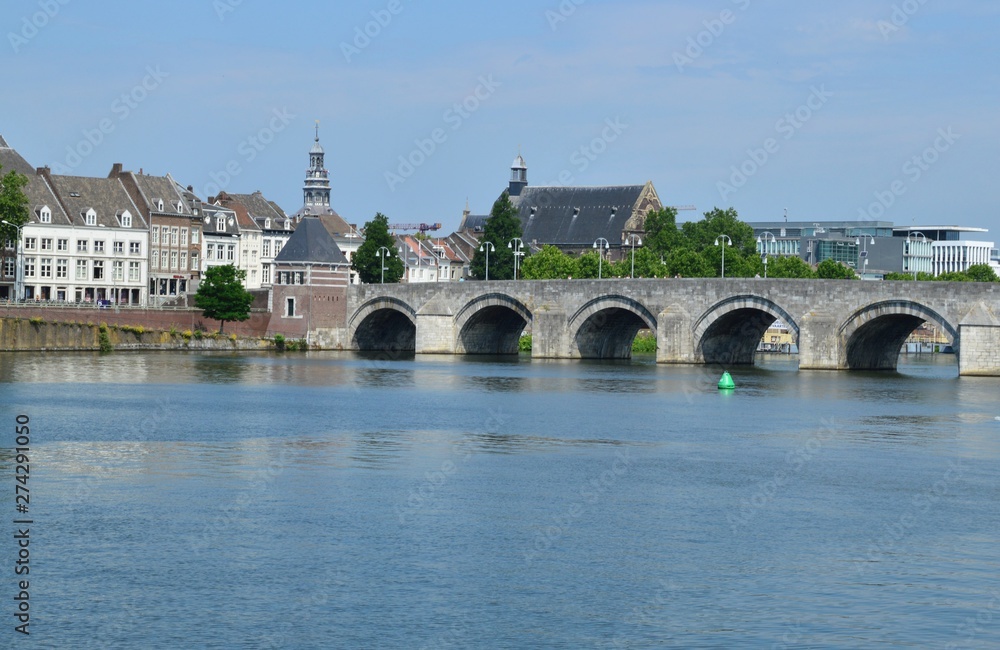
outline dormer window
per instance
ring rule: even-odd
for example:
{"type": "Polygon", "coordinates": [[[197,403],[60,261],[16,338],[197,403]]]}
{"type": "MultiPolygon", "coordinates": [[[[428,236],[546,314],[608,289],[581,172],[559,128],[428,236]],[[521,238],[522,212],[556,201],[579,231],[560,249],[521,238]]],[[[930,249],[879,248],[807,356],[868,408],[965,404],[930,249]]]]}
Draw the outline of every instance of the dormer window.
{"type": "Polygon", "coordinates": [[[51,223],[51,209],[46,205],[40,209],[39,214],[39,219],[40,223],[46,224],[51,223]]]}
{"type": "Polygon", "coordinates": [[[88,226],[97,226],[97,216],[96,211],[92,208],[88,208],[84,214],[85,224],[88,226]]]}
{"type": "Polygon", "coordinates": [[[216,222],[216,231],[225,231],[225,216],[218,216],[216,222]]]}
{"type": "Polygon", "coordinates": [[[266,229],[270,229],[271,227],[271,222],[270,218],[266,218],[265,220],[264,227],[266,229]]]}
{"type": "Polygon", "coordinates": [[[127,228],[132,228],[132,216],[128,210],[118,212],[119,221],[122,227],[127,228]]]}
{"type": "Polygon", "coordinates": [[[155,206],[157,211],[162,212],[164,208],[164,204],[162,200],[163,199],[154,199],[155,206]]]}
{"type": "Polygon", "coordinates": [[[179,213],[183,213],[183,204],[180,200],[175,204],[176,206],[176,211],[179,213]]]}

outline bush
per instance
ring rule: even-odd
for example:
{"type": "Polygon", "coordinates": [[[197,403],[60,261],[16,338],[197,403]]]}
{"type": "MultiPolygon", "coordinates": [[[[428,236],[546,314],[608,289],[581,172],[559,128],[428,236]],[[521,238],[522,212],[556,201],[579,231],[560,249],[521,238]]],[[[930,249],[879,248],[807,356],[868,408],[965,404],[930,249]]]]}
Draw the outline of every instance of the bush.
{"type": "Polygon", "coordinates": [[[39,325],[43,323],[44,319],[40,317],[33,317],[29,319],[29,321],[32,325],[39,325]]]}
{"type": "Polygon", "coordinates": [[[200,330],[196,330],[193,334],[193,335],[196,340],[200,340],[204,337],[204,333],[200,330]]]}
{"type": "Polygon", "coordinates": [[[522,335],[519,340],[519,352],[525,352],[530,353],[532,350],[532,335],[522,335]]]}
{"type": "Polygon", "coordinates": [[[234,343],[239,339],[235,333],[231,333],[229,336],[229,340],[234,343]]]}
{"type": "Polygon", "coordinates": [[[286,348],[286,340],[284,336],[280,334],[276,334],[273,339],[277,352],[284,352],[286,348]]]}
{"type": "Polygon", "coordinates": [[[101,353],[109,353],[113,351],[113,347],[110,341],[107,324],[102,323],[99,328],[99,349],[101,353]]]}
{"type": "Polygon", "coordinates": [[[657,349],[657,344],[655,335],[650,330],[643,330],[638,333],[633,343],[632,349],[633,353],[655,353],[657,349]]]}

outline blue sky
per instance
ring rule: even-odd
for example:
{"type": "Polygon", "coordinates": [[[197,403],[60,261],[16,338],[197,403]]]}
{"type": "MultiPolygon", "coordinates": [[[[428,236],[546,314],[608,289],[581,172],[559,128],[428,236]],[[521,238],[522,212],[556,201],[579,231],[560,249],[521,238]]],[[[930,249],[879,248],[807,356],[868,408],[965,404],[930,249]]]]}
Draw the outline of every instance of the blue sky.
{"type": "Polygon", "coordinates": [[[7,88],[0,98],[0,133],[33,164],[80,175],[106,175],[114,162],[155,174],[169,173],[204,196],[219,188],[239,193],[260,190],[292,213],[301,206],[301,188],[316,120],[320,120],[336,211],[359,225],[381,210],[394,222],[442,222],[448,232],[457,226],[467,199],[474,213],[486,213],[505,184],[518,147],[528,163],[530,184],[608,185],[653,182],[665,204],[698,206],[688,219],[715,207],[735,207],[744,220],[790,219],[807,221],[872,218],[910,224],[958,224],[1000,229],[992,188],[1000,156],[999,3],[982,0],[844,0],[833,4],[745,0],[688,1],[512,0],[501,3],[380,1],[266,3],[261,0],[180,0],[170,3],[62,0],[8,3],[2,47],[7,88]]]}

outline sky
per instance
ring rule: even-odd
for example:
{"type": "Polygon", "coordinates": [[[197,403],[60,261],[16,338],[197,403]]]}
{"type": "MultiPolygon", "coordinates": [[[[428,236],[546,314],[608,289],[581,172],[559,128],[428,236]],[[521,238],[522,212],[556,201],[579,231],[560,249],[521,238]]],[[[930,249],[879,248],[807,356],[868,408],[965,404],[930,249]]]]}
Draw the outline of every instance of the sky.
{"type": "Polygon", "coordinates": [[[0,132],[31,164],[69,175],[106,176],[114,163],[152,174],[169,174],[204,198],[221,190],[243,194],[259,190],[291,214],[302,206],[302,187],[317,119],[332,186],[332,205],[347,221],[361,225],[380,211],[393,223],[443,222],[442,235],[457,228],[467,202],[473,214],[486,214],[507,183],[513,158],[524,155],[530,185],[633,185],[652,181],[664,205],[697,206],[679,217],[693,220],[714,207],[735,208],[744,221],[790,221],[883,220],[902,226],[951,224],[990,228],[990,240],[1000,234],[1000,217],[990,192],[1000,160],[1000,3],[990,0],[843,0],[835,3],[750,0],[510,0],[500,3],[394,0],[362,2],[223,0],[128,1],[35,0],[7,2],[1,51],[6,88],[0,95],[0,132]]]}

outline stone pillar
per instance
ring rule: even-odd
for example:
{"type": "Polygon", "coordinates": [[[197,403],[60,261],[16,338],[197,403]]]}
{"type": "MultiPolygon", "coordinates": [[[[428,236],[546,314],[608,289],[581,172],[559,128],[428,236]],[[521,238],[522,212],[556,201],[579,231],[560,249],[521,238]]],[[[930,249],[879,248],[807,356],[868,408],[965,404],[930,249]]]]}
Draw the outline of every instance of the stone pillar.
{"type": "Polygon", "coordinates": [[[569,349],[567,318],[566,313],[561,310],[542,310],[536,309],[533,316],[532,331],[532,358],[541,358],[553,359],[570,358],[569,349]]]}
{"type": "Polygon", "coordinates": [[[839,320],[835,315],[821,312],[810,312],[803,317],[799,323],[799,369],[828,370],[846,369],[846,353],[842,349],[839,333],[839,320]]]}
{"type": "Polygon", "coordinates": [[[436,299],[426,303],[416,314],[416,330],[415,353],[420,354],[456,354],[456,344],[455,317],[453,312],[446,300],[436,299]]]}
{"type": "Polygon", "coordinates": [[[959,327],[961,346],[958,351],[959,357],[959,375],[964,376],[988,376],[993,377],[1000,376],[1000,326],[984,325],[963,325],[959,327]]]}
{"type": "Polygon", "coordinates": [[[689,314],[677,304],[670,306],[657,316],[657,362],[669,364],[693,364],[698,363],[695,354],[693,336],[693,324],[689,314]]]}

